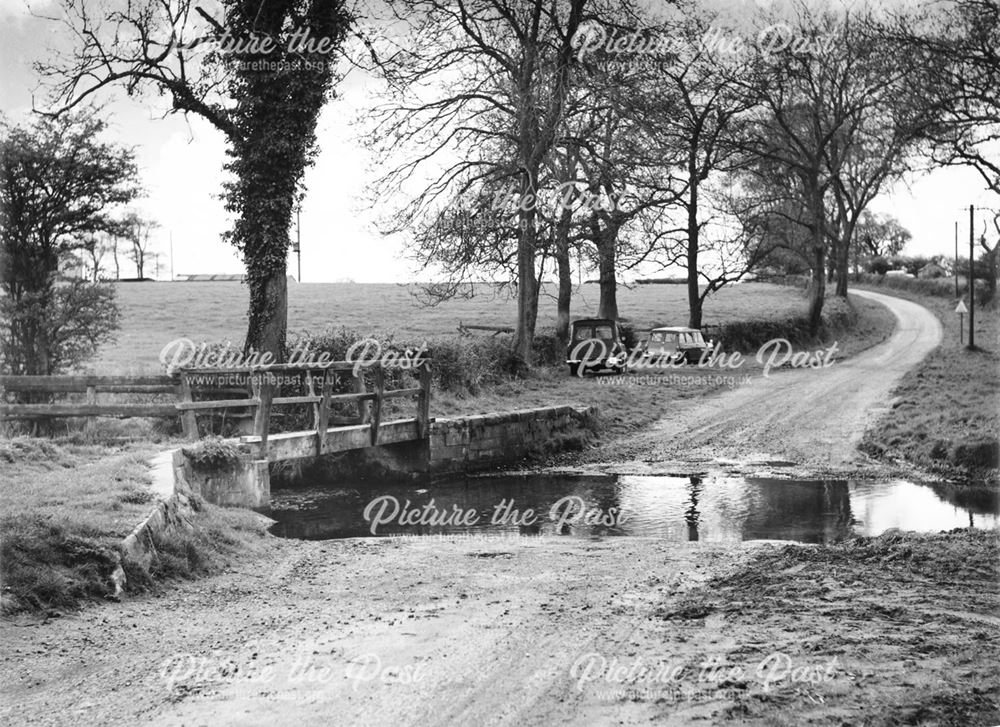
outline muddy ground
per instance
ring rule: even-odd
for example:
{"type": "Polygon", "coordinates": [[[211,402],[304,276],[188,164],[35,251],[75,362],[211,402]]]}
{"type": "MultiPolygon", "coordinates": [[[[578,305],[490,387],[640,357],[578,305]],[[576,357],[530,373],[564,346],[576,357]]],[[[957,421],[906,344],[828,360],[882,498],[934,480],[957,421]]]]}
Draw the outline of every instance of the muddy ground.
{"type": "Polygon", "coordinates": [[[994,534],[963,531],[931,537],[893,536],[828,549],[761,542],[742,546],[682,545],[639,539],[580,540],[563,538],[354,540],[317,542],[269,541],[259,560],[202,582],[187,582],[161,596],[99,606],[46,624],[4,625],[3,719],[6,724],[199,725],[290,724],[387,725],[547,724],[926,724],[991,725],[1000,723],[997,698],[1000,687],[997,544],[994,534]]]}
{"type": "MultiPolygon", "coordinates": [[[[928,536],[894,534],[827,548],[766,542],[736,544],[678,544],[638,538],[463,537],[295,542],[262,537],[236,566],[214,577],[118,604],[108,603],[45,622],[19,621],[0,624],[4,662],[0,718],[6,724],[212,725],[275,724],[397,725],[536,724],[991,725],[1000,723],[1000,597],[996,532],[958,531],[928,536]]],[[[888,303],[901,322],[891,340],[831,369],[786,372],[665,419],[654,431],[614,445],[627,456],[606,461],[607,467],[659,471],[681,468],[789,469],[806,472],[878,473],[854,448],[868,420],[886,406],[894,382],[935,344],[941,330],[933,314],[900,300],[888,303]]]]}

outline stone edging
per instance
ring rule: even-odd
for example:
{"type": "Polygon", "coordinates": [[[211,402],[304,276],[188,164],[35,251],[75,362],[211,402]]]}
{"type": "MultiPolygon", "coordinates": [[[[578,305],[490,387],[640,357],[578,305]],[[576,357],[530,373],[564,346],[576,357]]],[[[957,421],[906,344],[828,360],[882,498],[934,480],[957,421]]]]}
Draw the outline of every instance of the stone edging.
{"type": "Polygon", "coordinates": [[[160,455],[151,462],[151,475],[161,491],[168,482],[172,485],[172,493],[164,499],[159,500],[154,508],[118,546],[120,560],[111,577],[116,596],[120,595],[128,583],[124,563],[148,571],[156,554],[155,540],[170,529],[179,529],[190,532],[193,528],[189,520],[195,509],[192,500],[192,494],[183,476],[183,471],[179,469],[182,456],[179,448],[160,455]]]}

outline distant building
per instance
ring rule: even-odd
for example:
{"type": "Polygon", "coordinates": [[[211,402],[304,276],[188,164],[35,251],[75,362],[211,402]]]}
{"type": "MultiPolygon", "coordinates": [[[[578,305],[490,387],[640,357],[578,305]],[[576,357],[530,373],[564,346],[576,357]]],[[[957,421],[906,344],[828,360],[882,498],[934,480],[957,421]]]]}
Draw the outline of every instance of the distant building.
{"type": "Polygon", "coordinates": [[[176,280],[182,282],[216,282],[220,281],[233,282],[243,282],[245,276],[241,274],[193,274],[189,275],[177,275],[176,280]]]}
{"type": "MultiPolygon", "coordinates": [[[[245,275],[241,274],[180,274],[175,277],[175,281],[180,282],[245,282],[245,275]]],[[[288,282],[297,282],[294,276],[288,275],[288,282]]]]}
{"type": "Polygon", "coordinates": [[[941,265],[935,262],[931,262],[920,268],[916,277],[923,279],[932,279],[944,277],[948,276],[948,271],[941,265]]]}

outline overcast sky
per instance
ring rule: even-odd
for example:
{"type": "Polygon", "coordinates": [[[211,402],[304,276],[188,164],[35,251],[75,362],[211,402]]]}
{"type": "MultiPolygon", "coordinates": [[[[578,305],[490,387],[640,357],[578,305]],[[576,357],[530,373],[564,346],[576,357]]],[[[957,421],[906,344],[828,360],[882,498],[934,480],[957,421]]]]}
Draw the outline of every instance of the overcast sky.
{"type": "MultiPolygon", "coordinates": [[[[110,97],[107,106],[111,121],[111,139],[134,147],[147,196],[135,205],[161,224],[154,245],[162,261],[161,279],[169,279],[171,239],[174,273],[240,273],[243,268],[234,250],[219,239],[229,223],[219,197],[225,146],[221,133],[196,117],[163,116],[162,100],[150,95],[142,99],[110,97]]],[[[354,71],[339,88],[341,97],[331,102],[321,116],[318,129],[319,157],[306,176],[308,192],[301,215],[303,281],[407,282],[414,278],[414,264],[402,257],[403,240],[383,238],[373,227],[375,219],[363,189],[376,165],[354,137],[348,123],[373,103],[374,85],[354,71]]],[[[953,254],[954,224],[959,221],[959,238],[965,246],[968,239],[967,204],[985,205],[990,202],[976,173],[968,169],[942,169],[914,180],[908,187],[902,184],[870,205],[874,211],[893,213],[913,235],[906,254],[953,254]]],[[[39,82],[31,66],[52,47],[66,45],[56,23],[30,15],[26,0],[0,0],[0,110],[17,121],[26,117],[32,108],[32,92],[39,82]]],[[[52,0],[30,0],[35,14],[55,13],[52,0]]],[[[289,262],[289,273],[297,274],[294,255],[289,262]]]]}

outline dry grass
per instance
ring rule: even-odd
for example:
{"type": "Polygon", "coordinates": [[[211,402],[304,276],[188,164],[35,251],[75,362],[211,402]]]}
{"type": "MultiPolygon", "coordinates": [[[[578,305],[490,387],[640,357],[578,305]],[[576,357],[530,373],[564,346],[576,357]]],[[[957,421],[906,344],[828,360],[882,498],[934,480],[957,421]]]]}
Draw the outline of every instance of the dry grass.
{"type": "MultiPolygon", "coordinates": [[[[247,288],[238,282],[198,283],[119,283],[118,298],[122,311],[122,327],[116,342],[103,347],[90,368],[103,373],[157,373],[162,369],[156,357],[166,343],[182,336],[196,341],[242,341],[246,328],[247,288]]],[[[475,298],[454,300],[429,308],[421,305],[412,286],[367,284],[289,284],[289,332],[308,331],[315,333],[334,327],[390,332],[403,341],[457,332],[459,324],[511,326],[516,316],[516,302],[490,286],[481,285],[475,298]]],[[[729,287],[708,298],[704,320],[709,325],[748,319],[775,320],[802,314],[806,302],[801,292],[792,287],[755,283],[729,287]]],[[[671,324],[687,324],[686,288],[676,285],[645,285],[619,289],[620,315],[640,328],[671,324]]],[[[596,314],[599,295],[598,286],[589,284],[576,288],[572,304],[573,318],[596,314]]],[[[552,286],[544,288],[538,324],[540,330],[555,326],[555,305],[552,286]]]]}

